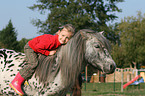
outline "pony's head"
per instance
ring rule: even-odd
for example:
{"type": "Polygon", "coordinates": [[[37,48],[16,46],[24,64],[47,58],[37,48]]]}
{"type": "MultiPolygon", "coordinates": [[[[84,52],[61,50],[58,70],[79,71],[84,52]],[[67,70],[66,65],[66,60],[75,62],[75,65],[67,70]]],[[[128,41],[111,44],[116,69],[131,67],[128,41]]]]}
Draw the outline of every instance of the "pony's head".
{"type": "Polygon", "coordinates": [[[116,65],[114,61],[110,55],[109,52],[111,49],[109,42],[102,34],[101,32],[96,32],[92,30],[88,29],[84,29],[80,30],[80,32],[85,40],[86,41],[85,46],[86,47],[85,50],[85,58],[88,63],[94,67],[95,67],[100,70],[104,72],[105,73],[113,73],[115,71],[116,65]]]}

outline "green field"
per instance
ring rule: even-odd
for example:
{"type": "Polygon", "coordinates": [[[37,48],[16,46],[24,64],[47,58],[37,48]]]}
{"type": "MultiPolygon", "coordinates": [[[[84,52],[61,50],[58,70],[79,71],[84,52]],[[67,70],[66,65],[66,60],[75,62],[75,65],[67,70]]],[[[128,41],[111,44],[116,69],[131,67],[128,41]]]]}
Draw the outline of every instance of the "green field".
{"type": "Polygon", "coordinates": [[[82,96],[145,96],[145,83],[140,83],[140,85],[134,86],[129,86],[121,92],[121,83],[114,83],[116,84],[112,83],[85,83],[87,84],[83,83],[82,92],[82,96]]]}

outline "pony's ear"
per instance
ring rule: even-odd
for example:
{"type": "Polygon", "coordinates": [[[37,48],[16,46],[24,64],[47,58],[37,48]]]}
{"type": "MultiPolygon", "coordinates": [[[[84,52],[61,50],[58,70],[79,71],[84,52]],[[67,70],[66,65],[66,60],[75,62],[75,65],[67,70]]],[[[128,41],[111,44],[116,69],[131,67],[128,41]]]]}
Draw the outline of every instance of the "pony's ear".
{"type": "Polygon", "coordinates": [[[105,35],[103,33],[105,32],[103,31],[102,31],[98,33],[102,34],[100,35],[105,35]]]}

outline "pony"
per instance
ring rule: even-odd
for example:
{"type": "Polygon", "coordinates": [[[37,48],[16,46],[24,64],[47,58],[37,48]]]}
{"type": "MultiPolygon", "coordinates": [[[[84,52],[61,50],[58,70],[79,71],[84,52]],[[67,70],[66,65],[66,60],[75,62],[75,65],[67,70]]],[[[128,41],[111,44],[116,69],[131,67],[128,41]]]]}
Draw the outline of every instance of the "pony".
{"type": "MultiPolygon", "coordinates": [[[[116,67],[116,65],[109,52],[110,52],[111,49],[109,41],[102,35],[102,33],[89,29],[82,29],[75,34],[67,44],[60,47],[57,51],[55,55],[51,56],[45,56],[41,54],[38,54],[39,64],[34,74],[22,87],[26,95],[39,96],[50,96],[48,95],[55,96],[64,96],[74,85],[76,80],[77,80],[80,73],[85,67],[88,64],[94,68],[100,70],[105,74],[110,74],[114,72],[116,67]]],[[[2,94],[8,95],[12,94],[13,95],[17,95],[8,85],[13,79],[18,71],[25,65],[25,60],[24,62],[25,55],[20,53],[18,53],[12,50],[5,49],[1,49],[0,52],[0,82],[0,89],[2,94]]]]}

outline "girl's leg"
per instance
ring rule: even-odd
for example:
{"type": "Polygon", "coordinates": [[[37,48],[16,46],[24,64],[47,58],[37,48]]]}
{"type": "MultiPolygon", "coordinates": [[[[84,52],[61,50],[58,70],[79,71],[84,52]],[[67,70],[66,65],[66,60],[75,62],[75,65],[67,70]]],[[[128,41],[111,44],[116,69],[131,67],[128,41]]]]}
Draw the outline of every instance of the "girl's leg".
{"type": "Polygon", "coordinates": [[[16,92],[17,93],[21,96],[24,95],[23,90],[22,92],[21,86],[24,81],[29,78],[33,75],[38,64],[37,55],[29,46],[27,43],[24,48],[25,53],[26,57],[26,64],[23,69],[20,70],[12,82],[11,81],[10,87],[14,89],[16,92]]]}

